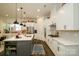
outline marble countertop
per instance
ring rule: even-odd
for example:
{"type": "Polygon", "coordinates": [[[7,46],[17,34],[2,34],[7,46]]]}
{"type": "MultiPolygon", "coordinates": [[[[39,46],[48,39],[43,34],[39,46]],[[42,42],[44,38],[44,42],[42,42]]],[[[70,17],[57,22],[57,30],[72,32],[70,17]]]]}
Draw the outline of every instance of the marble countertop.
{"type": "Polygon", "coordinates": [[[32,40],[33,36],[33,34],[28,34],[26,35],[19,35],[20,38],[13,37],[11,38],[6,39],[3,41],[23,41],[32,40]]]}
{"type": "Polygon", "coordinates": [[[51,38],[54,40],[60,43],[60,44],[67,45],[79,45],[79,40],[75,40],[74,38],[74,40],[62,38],[58,37],[59,38],[51,38]]]}
{"type": "Polygon", "coordinates": [[[74,37],[69,38],[57,37],[48,37],[48,39],[54,40],[63,45],[79,45],[79,39],[74,37]]]}

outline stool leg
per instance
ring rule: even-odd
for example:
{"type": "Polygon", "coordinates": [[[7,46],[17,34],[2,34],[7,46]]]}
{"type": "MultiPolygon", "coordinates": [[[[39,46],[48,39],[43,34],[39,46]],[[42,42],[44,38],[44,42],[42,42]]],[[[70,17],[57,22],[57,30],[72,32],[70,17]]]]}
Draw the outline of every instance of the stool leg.
{"type": "Polygon", "coordinates": [[[0,42],[0,48],[1,46],[1,40],[0,42]]]}
{"type": "Polygon", "coordinates": [[[4,45],[4,42],[2,40],[1,45],[4,45]]]}
{"type": "Polygon", "coordinates": [[[3,44],[3,41],[0,41],[0,48],[3,44]]]}

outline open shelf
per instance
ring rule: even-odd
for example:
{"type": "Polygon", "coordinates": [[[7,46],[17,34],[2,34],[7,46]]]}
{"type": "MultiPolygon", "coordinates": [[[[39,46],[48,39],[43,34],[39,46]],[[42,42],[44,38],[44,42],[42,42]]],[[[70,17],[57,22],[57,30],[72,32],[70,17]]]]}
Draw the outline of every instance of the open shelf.
{"type": "Polygon", "coordinates": [[[17,54],[17,49],[16,42],[5,42],[5,55],[10,56],[16,56],[17,54]]]}

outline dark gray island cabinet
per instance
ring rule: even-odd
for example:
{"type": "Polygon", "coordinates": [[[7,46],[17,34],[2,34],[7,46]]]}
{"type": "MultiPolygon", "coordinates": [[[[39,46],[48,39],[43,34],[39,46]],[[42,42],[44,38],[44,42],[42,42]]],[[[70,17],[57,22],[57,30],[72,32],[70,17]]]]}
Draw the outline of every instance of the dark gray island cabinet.
{"type": "Polygon", "coordinates": [[[30,56],[32,52],[32,41],[31,40],[29,41],[5,41],[5,55],[8,56],[30,56]]]}
{"type": "Polygon", "coordinates": [[[17,44],[17,55],[20,56],[30,56],[32,52],[32,41],[18,41],[17,44]]]}
{"type": "Polygon", "coordinates": [[[33,35],[29,35],[29,37],[22,36],[21,38],[16,38],[14,37],[7,39],[4,40],[4,48],[5,54],[4,52],[5,56],[31,56],[33,44],[32,43],[33,35]]]}

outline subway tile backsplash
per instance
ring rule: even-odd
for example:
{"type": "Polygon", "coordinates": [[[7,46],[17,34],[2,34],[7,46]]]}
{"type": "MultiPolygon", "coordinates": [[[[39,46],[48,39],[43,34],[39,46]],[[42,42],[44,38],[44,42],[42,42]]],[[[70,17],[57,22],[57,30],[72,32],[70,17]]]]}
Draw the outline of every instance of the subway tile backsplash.
{"type": "Polygon", "coordinates": [[[60,37],[67,39],[74,40],[72,39],[76,40],[79,40],[79,30],[78,32],[76,31],[60,31],[59,34],[60,37]]]}

